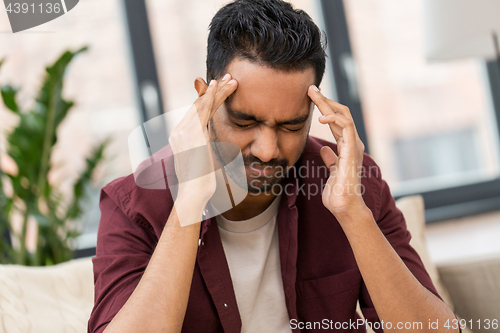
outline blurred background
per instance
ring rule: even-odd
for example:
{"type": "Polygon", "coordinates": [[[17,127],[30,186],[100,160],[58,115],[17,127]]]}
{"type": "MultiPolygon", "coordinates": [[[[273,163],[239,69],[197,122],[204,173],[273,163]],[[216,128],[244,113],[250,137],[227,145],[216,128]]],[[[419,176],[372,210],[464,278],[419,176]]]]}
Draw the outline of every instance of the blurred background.
{"type": "MultiPolygon", "coordinates": [[[[433,15],[433,7],[423,0],[291,0],[293,4],[309,13],[327,36],[329,60],[322,88],[324,94],[350,108],[368,152],[379,164],[395,198],[421,193],[425,203],[426,237],[431,259],[437,266],[458,262],[471,262],[500,257],[500,138],[500,69],[494,57],[473,53],[444,59],[431,47],[440,37],[432,20],[448,20],[451,11],[447,11],[444,19],[433,15]]],[[[81,220],[85,227],[76,244],[78,256],[92,255],[95,251],[99,214],[98,204],[99,188],[111,180],[131,173],[127,137],[141,123],[160,114],[191,104],[197,97],[193,82],[197,76],[205,78],[206,39],[211,18],[227,0],[109,0],[105,1],[85,0],[71,11],[55,20],[23,32],[12,34],[6,12],[0,8],[0,59],[5,58],[0,74],[0,85],[7,83],[23,88],[18,93],[18,104],[28,107],[40,87],[43,69],[67,49],[75,50],[87,45],[90,49],[74,58],[65,75],[63,95],[75,101],[75,105],[58,130],[59,138],[50,162],[60,166],[48,175],[71,197],[71,182],[85,166],[84,157],[95,144],[107,138],[111,139],[104,162],[99,169],[81,220]]],[[[6,153],[5,133],[15,126],[17,117],[2,104],[0,108],[0,167],[7,173],[14,168],[6,153]]],[[[334,141],[328,129],[317,122],[316,117],[310,134],[334,141]]],[[[457,30],[456,39],[460,40],[462,32],[457,30]]],[[[498,6],[492,10],[499,18],[498,6]]]]}

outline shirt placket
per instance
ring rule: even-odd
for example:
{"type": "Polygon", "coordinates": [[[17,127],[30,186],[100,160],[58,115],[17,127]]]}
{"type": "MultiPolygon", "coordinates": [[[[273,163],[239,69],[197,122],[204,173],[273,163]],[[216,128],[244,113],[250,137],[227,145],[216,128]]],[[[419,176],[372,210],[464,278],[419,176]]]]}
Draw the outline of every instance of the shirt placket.
{"type": "MultiPolygon", "coordinates": [[[[213,301],[225,332],[241,332],[242,323],[238,308],[230,273],[217,226],[216,219],[213,217],[203,221],[200,237],[198,255],[198,263],[202,275],[213,301]]],[[[296,177],[286,178],[282,184],[284,198],[281,202],[277,217],[280,261],[283,285],[287,310],[290,320],[298,318],[296,307],[296,293],[295,289],[296,277],[296,268],[298,245],[297,241],[298,221],[298,211],[295,204],[298,186],[296,177]]],[[[295,329],[294,333],[300,332],[299,328],[295,329]]]]}
{"type": "MultiPolygon", "coordinates": [[[[286,305],[290,321],[293,319],[298,319],[296,304],[297,300],[295,287],[296,279],[298,244],[298,239],[297,235],[298,229],[298,211],[296,206],[297,188],[297,177],[287,179],[283,184],[283,189],[286,200],[282,200],[278,214],[277,220],[278,226],[279,248],[281,269],[286,305]]],[[[298,328],[293,330],[294,333],[301,332],[298,328]]]]}
{"type": "Polygon", "coordinates": [[[242,324],[238,308],[229,269],[218,230],[216,221],[213,216],[212,218],[203,222],[200,238],[198,253],[198,264],[205,283],[217,310],[224,332],[231,333],[240,333],[242,324]]]}

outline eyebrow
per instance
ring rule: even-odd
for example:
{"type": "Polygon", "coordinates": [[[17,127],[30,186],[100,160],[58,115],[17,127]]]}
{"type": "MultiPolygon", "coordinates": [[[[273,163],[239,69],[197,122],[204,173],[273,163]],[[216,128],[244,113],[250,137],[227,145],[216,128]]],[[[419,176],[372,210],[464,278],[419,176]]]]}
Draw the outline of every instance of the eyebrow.
{"type": "MultiPolygon", "coordinates": [[[[226,107],[227,112],[230,116],[231,117],[238,120],[249,121],[253,121],[260,122],[263,121],[258,119],[254,116],[243,112],[242,111],[232,110],[230,108],[226,107]]],[[[277,122],[276,123],[277,126],[288,125],[297,125],[306,122],[309,117],[309,114],[305,114],[297,117],[293,119],[285,121],[277,122]]]]}

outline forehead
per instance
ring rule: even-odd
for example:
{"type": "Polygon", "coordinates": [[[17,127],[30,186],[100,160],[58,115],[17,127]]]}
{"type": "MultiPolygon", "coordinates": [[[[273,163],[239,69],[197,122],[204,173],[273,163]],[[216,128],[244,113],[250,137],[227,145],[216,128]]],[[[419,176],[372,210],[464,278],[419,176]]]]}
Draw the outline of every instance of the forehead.
{"type": "Polygon", "coordinates": [[[250,114],[260,119],[283,121],[297,117],[308,113],[311,101],[307,94],[308,87],[314,83],[315,77],[315,73],[313,68],[309,67],[302,71],[294,71],[286,72],[273,69],[245,59],[236,58],[228,65],[227,70],[238,83],[238,88],[226,101],[226,107],[232,110],[250,114]]]}

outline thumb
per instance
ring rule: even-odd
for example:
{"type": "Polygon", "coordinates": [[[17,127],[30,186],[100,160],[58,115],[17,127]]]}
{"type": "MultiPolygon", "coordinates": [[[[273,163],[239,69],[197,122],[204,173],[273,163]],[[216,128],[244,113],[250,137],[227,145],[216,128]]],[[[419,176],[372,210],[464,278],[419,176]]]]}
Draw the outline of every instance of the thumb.
{"type": "Polygon", "coordinates": [[[331,166],[332,166],[337,162],[338,158],[337,156],[332,149],[328,146],[321,147],[320,154],[327,168],[331,171],[331,166]]]}

